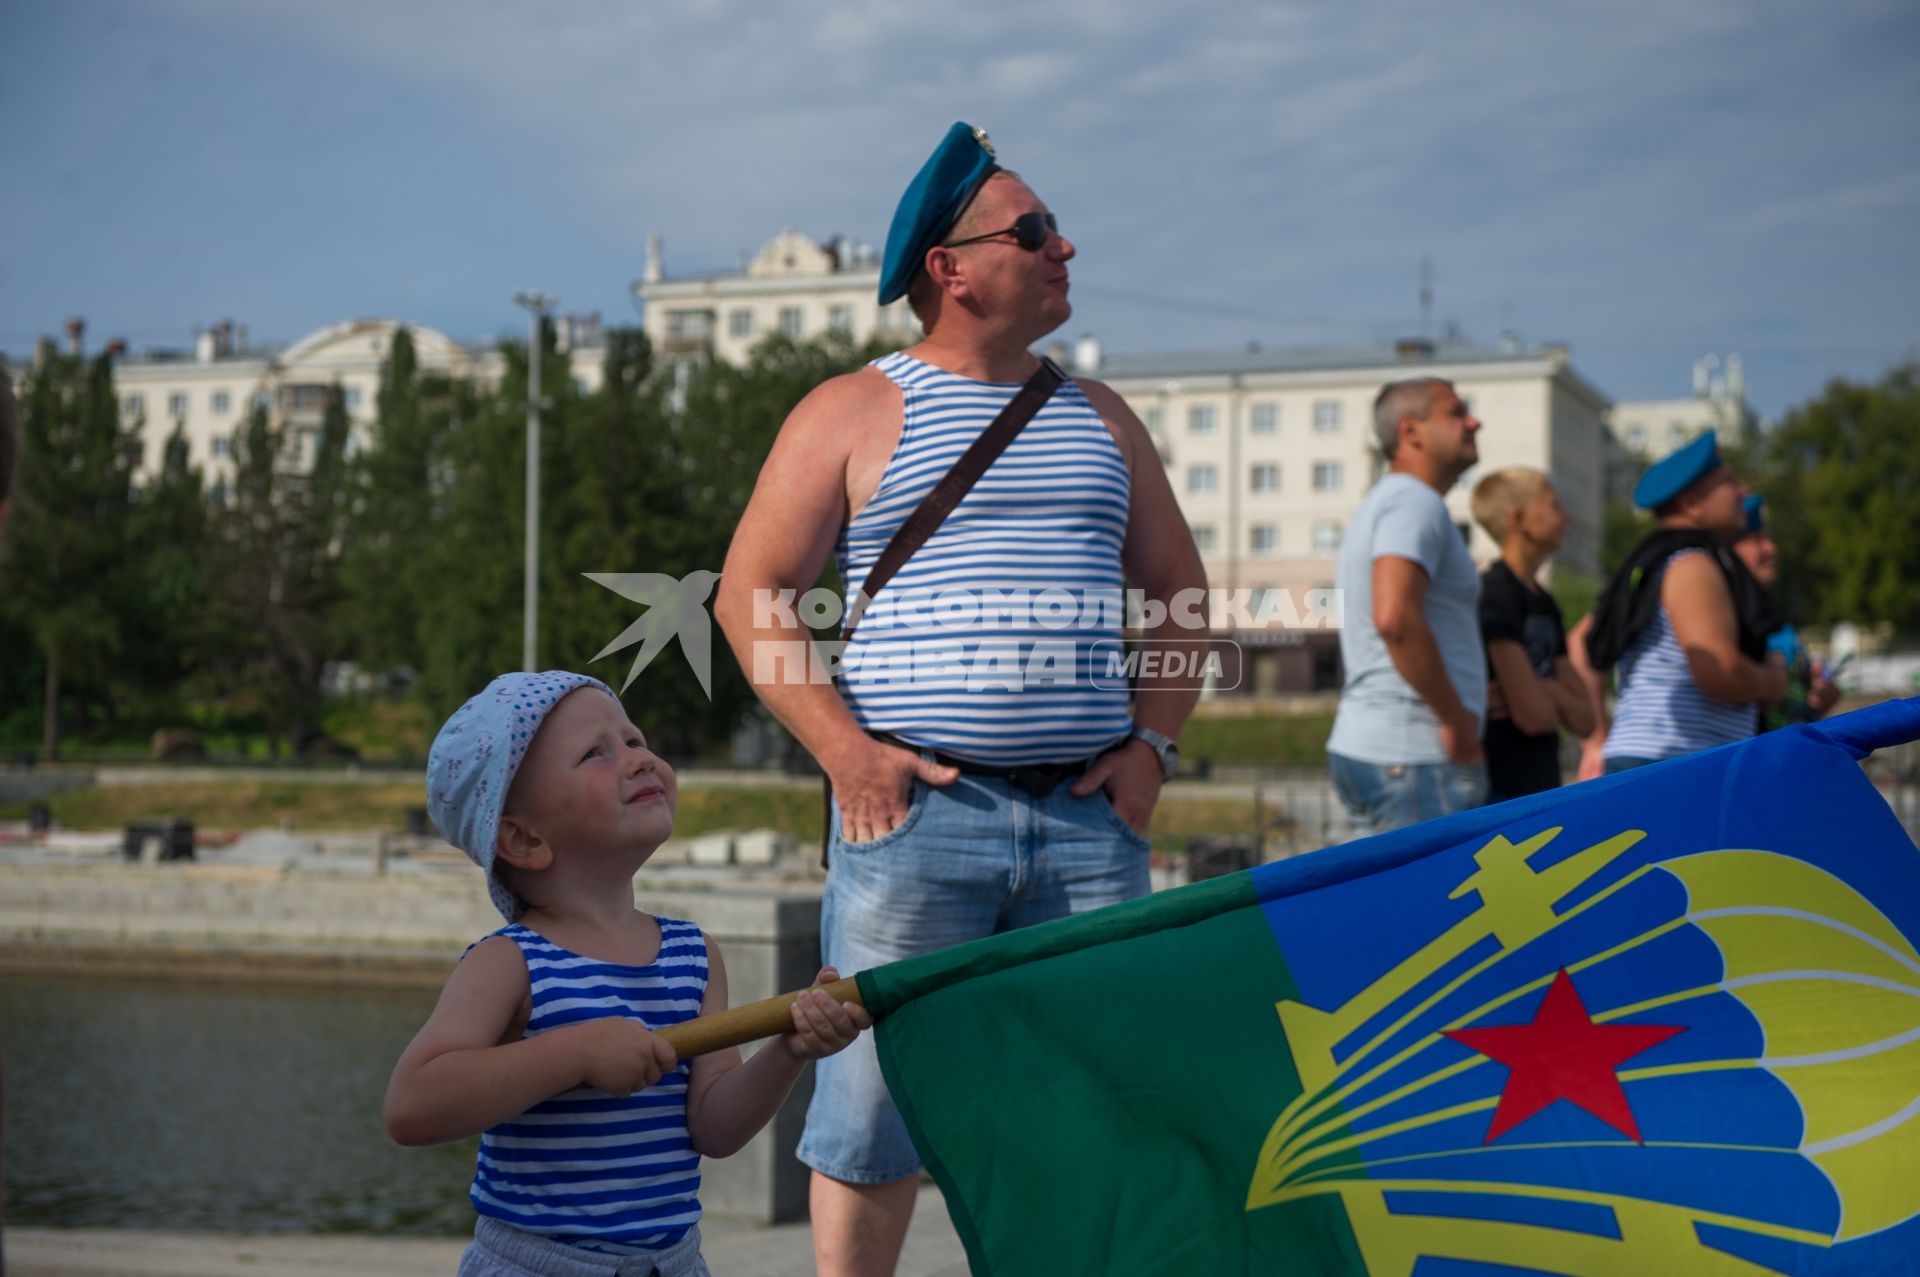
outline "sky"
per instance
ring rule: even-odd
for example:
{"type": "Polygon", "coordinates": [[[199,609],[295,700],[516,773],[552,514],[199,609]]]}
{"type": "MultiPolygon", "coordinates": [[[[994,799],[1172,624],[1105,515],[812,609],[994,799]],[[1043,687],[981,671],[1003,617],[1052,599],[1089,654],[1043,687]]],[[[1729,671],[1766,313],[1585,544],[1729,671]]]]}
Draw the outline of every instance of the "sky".
{"type": "Polygon", "coordinates": [[[1686,397],[1700,355],[1739,353],[1761,415],[1775,419],[1837,376],[1870,381],[1920,350],[1920,8],[1908,0],[1654,0],[1328,4],[1075,0],[935,6],[891,0],[460,3],[67,0],[9,6],[0,95],[0,349],[17,361],[72,314],[87,318],[89,341],[188,348],[197,328],[231,317],[257,342],[287,342],[344,319],[392,315],[474,342],[525,332],[516,289],[555,294],[562,310],[633,323],[648,233],[662,235],[669,276],[729,268],[785,227],[882,243],[898,194],[953,120],[975,123],[1048,203],[1077,247],[1068,340],[1090,333],[1122,352],[1351,343],[1421,334],[1421,261],[1433,262],[1432,332],[1571,344],[1575,369],[1613,400],[1686,397]]]}

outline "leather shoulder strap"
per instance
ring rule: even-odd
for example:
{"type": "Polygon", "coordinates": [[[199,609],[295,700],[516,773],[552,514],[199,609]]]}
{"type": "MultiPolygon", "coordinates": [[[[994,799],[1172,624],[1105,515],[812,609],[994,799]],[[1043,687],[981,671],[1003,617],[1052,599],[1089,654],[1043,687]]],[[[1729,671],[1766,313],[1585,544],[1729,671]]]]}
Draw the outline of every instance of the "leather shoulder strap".
{"type": "Polygon", "coordinates": [[[1037,370],[905,520],[872,567],[850,609],[840,637],[844,640],[851,636],[867,606],[888,581],[931,536],[1013,439],[1068,378],[1053,360],[1042,356],[1037,370]]]}

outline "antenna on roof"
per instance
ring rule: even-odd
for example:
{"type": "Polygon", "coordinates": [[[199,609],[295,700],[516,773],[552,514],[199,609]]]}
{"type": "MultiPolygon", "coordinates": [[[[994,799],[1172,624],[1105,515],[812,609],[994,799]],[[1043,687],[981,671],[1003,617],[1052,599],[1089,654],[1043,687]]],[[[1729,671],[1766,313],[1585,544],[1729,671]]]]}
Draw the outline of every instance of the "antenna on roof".
{"type": "Polygon", "coordinates": [[[1423,338],[1432,337],[1431,320],[1433,293],[1433,261],[1429,256],[1422,258],[1421,267],[1419,300],[1421,313],[1420,333],[1423,338]]]}

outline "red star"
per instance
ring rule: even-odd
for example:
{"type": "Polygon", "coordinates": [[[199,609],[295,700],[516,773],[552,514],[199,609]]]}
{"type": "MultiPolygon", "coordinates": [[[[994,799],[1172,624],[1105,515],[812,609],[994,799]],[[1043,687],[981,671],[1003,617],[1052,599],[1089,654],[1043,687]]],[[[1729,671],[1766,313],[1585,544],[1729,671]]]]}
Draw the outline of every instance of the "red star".
{"type": "Polygon", "coordinates": [[[1621,1064],[1684,1030],[1684,1026],[1595,1025],[1564,968],[1560,970],[1531,1024],[1444,1031],[1445,1035],[1511,1069],[1485,1142],[1489,1143],[1557,1100],[1566,1099],[1636,1141],[1644,1143],[1615,1070],[1621,1064]]]}

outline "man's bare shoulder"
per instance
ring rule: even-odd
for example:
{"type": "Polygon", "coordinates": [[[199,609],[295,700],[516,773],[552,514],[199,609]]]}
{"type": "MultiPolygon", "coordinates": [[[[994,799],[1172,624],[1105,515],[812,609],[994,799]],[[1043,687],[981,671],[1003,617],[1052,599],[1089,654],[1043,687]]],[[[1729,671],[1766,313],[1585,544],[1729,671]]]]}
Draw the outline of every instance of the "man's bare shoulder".
{"type": "Polygon", "coordinates": [[[1669,560],[1663,582],[1663,594],[1669,582],[1679,589],[1688,590],[1697,589],[1709,583],[1718,584],[1724,589],[1724,577],[1718,564],[1712,555],[1704,551],[1678,553],[1669,560]]]}
{"type": "Polygon", "coordinates": [[[903,410],[903,401],[898,387],[882,373],[870,366],[835,377],[820,384],[805,396],[788,417],[786,429],[808,437],[827,430],[844,442],[851,438],[848,426],[893,422],[897,425],[903,410]]]}
{"type": "Polygon", "coordinates": [[[1721,568],[1712,555],[1705,552],[1681,552],[1668,562],[1661,583],[1661,601],[1670,613],[1710,609],[1723,610],[1730,608],[1732,596],[1721,568]]]}
{"type": "Polygon", "coordinates": [[[1076,377],[1074,382],[1086,396],[1100,416],[1111,424],[1140,426],[1137,417],[1121,395],[1103,382],[1092,378],[1076,377]]]}

